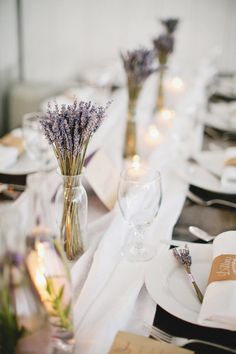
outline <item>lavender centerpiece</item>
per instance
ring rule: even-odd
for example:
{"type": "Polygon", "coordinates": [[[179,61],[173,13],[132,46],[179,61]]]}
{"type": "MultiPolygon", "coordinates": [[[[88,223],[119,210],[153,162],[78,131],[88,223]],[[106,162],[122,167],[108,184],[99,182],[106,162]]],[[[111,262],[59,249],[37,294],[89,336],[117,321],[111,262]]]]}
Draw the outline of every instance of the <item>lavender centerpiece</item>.
{"type": "Polygon", "coordinates": [[[169,18],[167,19],[162,19],[160,23],[164,26],[165,32],[158,37],[153,40],[154,48],[155,48],[156,56],[158,60],[160,65],[159,72],[159,78],[157,94],[157,103],[156,107],[158,111],[164,108],[164,89],[163,85],[164,79],[164,74],[167,67],[167,63],[170,55],[174,50],[174,33],[178,26],[179,20],[176,18],[169,18]]]}
{"type": "Polygon", "coordinates": [[[166,31],[167,34],[172,35],[176,30],[178,26],[179,20],[178,18],[168,18],[166,19],[161,19],[161,24],[165,27],[166,31]]]}
{"type": "Polygon", "coordinates": [[[153,63],[155,56],[155,52],[144,48],[140,48],[132,51],[129,51],[125,54],[121,54],[126,75],[127,80],[128,100],[128,112],[126,130],[124,146],[124,152],[123,154],[125,158],[129,158],[133,157],[136,153],[136,122],[135,118],[137,101],[141,90],[146,79],[157,69],[153,67],[153,63]]]}
{"type": "Polygon", "coordinates": [[[61,220],[60,229],[61,237],[68,260],[72,261],[78,259],[84,252],[87,221],[87,195],[81,181],[86,151],[90,140],[105,118],[108,105],[105,107],[92,105],[91,102],[82,102],[78,103],[76,99],[72,105],[62,105],[60,109],[56,103],[54,110],[49,103],[47,114],[41,120],[41,124],[43,131],[57,158],[63,181],[63,192],[59,193],[57,200],[62,201],[61,220]]]}

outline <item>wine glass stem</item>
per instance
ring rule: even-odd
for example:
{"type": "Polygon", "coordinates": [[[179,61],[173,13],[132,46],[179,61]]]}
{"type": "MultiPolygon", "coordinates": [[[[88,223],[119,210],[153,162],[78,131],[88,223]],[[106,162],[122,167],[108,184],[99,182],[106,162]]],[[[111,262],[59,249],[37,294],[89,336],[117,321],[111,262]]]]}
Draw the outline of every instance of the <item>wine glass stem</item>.
{"type": "Polygon", "coordinates": [[[143,249],[144,245],[143,240],[143,233],[141,232],[136,229],[134,231],[134,247],[138,250],[143,249]]]}

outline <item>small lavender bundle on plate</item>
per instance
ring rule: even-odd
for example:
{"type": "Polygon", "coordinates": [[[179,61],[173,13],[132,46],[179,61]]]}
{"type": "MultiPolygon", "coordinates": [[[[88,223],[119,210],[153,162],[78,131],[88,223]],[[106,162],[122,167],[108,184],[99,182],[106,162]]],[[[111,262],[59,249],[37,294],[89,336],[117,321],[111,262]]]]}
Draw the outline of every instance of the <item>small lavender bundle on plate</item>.
{"type": "Polygon", "coordinates": [[[176,30],[178,26],[179,20],[178,18],[169,18],[167,19],[162,19],[160,20],[162,25],[165,27],[167,34],[172,35],[176,30]]]}
{"type": "Polygon", "coordinates": [[[49,143],[52,147],[58,161],[63,181],[63,189],[58,190],[56,198],[57,215],[61,218],[60,225],[60,230],[61,238],[68,260],[73,261],[79,258],[84,252],[85,248],[87,224],[87,195],[82,183],[82,176],[84,161],[88,145],[93,135],[101,125],[106,115],[106,111],[109,104],[105,107],[93,105],[91,102],[82,102],[78,103],[76,99],[72,105],[62,105],[60,109],[56,103],[54,110],[49,103],[47,114],[40,120],[42,129],[49,143]]]}
{"type": "Polygon", "coordinates": [[[124,157],[126,158],[133,157],[136,153],[136,129],[135,118],[137,101],[141,90],[146,79],[157,69],[154,65],[155,54],[154,50],[150,50],[145,48],[142,48],[129,51],[125,54],[121,54],[122,59],[127,79],[128,101],[128,114],[126,132],[124,147],[124,157]]]}
{"type": "Polygon", "coordinates": [[[184,268],[188,275],[188,279],[189,279],[196,293],[198,299],[201,304],[203,300],[203,295],[196,282],[191,272],[192,258],[190,254],[190,251],[187,245],[186,244],[184,248],[173,248],[173,254],[179,264],[183,265],[184,268]]]}

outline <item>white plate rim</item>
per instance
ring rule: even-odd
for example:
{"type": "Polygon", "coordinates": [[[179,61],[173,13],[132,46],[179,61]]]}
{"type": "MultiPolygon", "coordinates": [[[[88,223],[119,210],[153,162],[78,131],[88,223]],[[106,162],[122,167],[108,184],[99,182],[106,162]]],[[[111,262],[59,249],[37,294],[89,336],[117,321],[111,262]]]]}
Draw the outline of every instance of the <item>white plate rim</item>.
{"type": "MultiPolygon", "coordinates": [[[[197,182],[192,179],[190,174],[184,171],[183,166],[187,166],[188,162],[183,160],[178,160],[176,164],[174,166],[176,173],[188,183],[199,188],[215,193],[219,193],[229,195],[235,195],[236,193],[236,189],[235,191],[233,190],[227,189],[219,185],[219,188],[216,188],[210,184],[206,182],[206,183],[197,182]]],[[[222,155],[222,151],[202,151],[198,153],[198,157],[200,157],[205,154],[212,155],[210,154],[214,155],[217,154],[222,155]]],[[[204,172],[209,174],[209,177],[214,178],[216,177],[212,176],[210,171],[205,170],[206,171],[204,172]]],[[[204,171],[204,167],[200,165],[198,166],[204,171]]]]}

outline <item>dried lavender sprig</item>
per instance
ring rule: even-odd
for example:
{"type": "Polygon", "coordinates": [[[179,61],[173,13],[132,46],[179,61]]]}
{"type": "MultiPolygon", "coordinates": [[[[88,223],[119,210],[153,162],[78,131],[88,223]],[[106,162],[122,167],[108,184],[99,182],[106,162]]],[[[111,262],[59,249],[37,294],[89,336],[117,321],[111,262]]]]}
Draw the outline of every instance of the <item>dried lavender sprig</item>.
{"type": "Polygon", "coordinates": [[[175,257],[179,262],[180,263],[189,267],[191,266],[192,262],[192,260],[189,249],[187,245],[185,245],[185,248],[179,248],[178,251],[175,247],[173,250],[173,253],[175,257]]]}
{"type": "Polygon", "coordinates": [[[160,20],[162,25],[165,27],[167,33],[171,35],[172,34],[175,32],[178,26],[179,20],[178,18],[169,18],[165,19],[162,19],[160,20]]]}
{"type": "Polygon", "coordinates": [[[144,82],[153,72],[157,70],[154,66],[155,51],[144,48],[139,48],[141,49],[136,49],[131,51],[127,51],[126,54],[121,54],[121,56],[126,73],[128,82],[128,85],[141,86],[144,82]]]}
{"type": "Polygon", "coordinates": [[[189,249],[187,245],[185,245],[185,248],[177,248],[179,249],[174,248],[172,251],[174,256],[180,264],[182,264],[188,275],[188,277],[195,291],[199,301],[200,301],[201,304],[203,300],[203,295],[196,282],[191,272],[191,269],[190,269],[192,262],[192,260],[189,249]]]}

